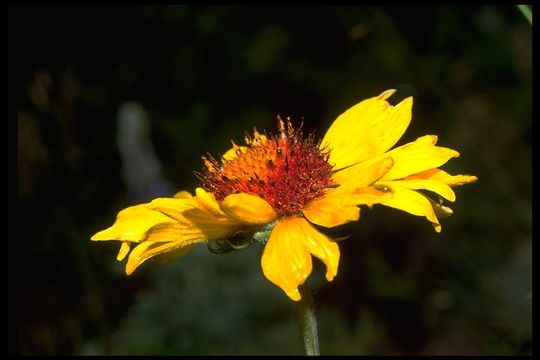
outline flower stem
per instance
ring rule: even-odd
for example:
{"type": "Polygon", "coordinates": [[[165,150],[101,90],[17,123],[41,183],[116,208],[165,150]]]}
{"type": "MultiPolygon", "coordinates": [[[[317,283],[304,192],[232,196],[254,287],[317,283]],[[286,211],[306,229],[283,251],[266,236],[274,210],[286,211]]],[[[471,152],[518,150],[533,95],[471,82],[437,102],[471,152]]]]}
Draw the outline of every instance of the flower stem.
{"type": "Polygon", "coordinates": [[[301,299],[298,303],[298,312],[306,354],[307,355],[320,355],[317,328],[317,324],[315,315],[313,302],[308,285],[305,283],[298,288],[301,295],[301,299]]]}

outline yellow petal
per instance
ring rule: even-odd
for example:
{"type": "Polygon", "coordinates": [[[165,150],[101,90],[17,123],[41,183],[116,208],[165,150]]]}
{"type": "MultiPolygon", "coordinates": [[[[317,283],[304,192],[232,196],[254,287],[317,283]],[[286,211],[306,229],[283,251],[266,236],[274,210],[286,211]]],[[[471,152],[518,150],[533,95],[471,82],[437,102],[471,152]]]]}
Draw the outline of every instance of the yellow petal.
{"type": "Polygon", "coordinates": [[[193,195],[187,191],[179,191],[172,197],[177,198],[185,198],[189,199],[193,198],[193,195]]]}
{"type": "Polygon", "coordinates": [[[297,287],[304,283],[312,270],[312,263],[310,253],[319,258],[324,262],[327,268],[326,275],[327,280],[331,281],[337,273],[339,258],[339,249],[337,245],[319,232],[303,218],[295,217],[289,217],[281,220],[273,230],[265,247],[261,261],[263,272],[267,279],[282,289],[292,300],[297,301],[302,299],[297,287]]]}
{"type": "Polygon", "coordinates": [[[210,234],[214,236],[209,236],[209,233],[205,226],[199,226],[195,223],[190,221],[185,220],[180,222],[156,225],[148,231],[145,242],[156,242],[154,243],[163,242],[176,242],[184,246],[204,242],[210,239],[222,238],[231,232],[225,227],[220,227],[221,231],[216,234],[210,234]]]}
{"type": "Polygon", "coordinates": [[[282,289],[292,300],[297,301],[302,298],[298,290],[298,286],[304,283],[312,270],[311,256],[307,250],[302,244],[296,233],[290,229],[286,222],[284,224],[283,220],[276,225],[272,232],[268,241],[265,246],[261,261],[261,266],[264,274],[267,279],[282,289]]]}
{"type": "Polygon", "coordinates": [[[164,216],[168,217],[170,222],[180,221],[184,219],[183,213],[187,210],[194,209],[198,208],[197,202],[195,198],[187,198],[156,198],[146,205],[149,210],[160,213],[164,216]]]}
{"type": "Polygon", "coordinates": [[[130,254],[127,261],[125,271],[127,275],[131,275],[142,263],[151,258],[159,255],[160,257],[169,256],[168,260],[182,256],[188,253],[192,249],[194,245],[188,245],[186,246],[176,242],[157,243],[151,242],[143,242],[136,247],[130,254]]]}
{"type": "Polygon", "coordinates": [[[334,227],[353,221],[357,221],[360,217],[360,208],[345,194],[337,189],[330,189],[321,197],[313,200],[304,207],[303,213],[308,220],[315,224],[327,227],[334,227]]]}
{"type": "MultiPolygon", "coordinates": [[[[241,222],[233,218],[227,216],[218,209],[217,211],[211,206],[211,202],[205,203],[205,206],[200,206],[199,195],[197,193],[197,198],[189,199],[159,198],[152,201],[149,206],[153,209],[163,213],[174,219],[173,223],[169,224],[165,228],[177,229],[185,234],[185,236],[190,236],[196,238],[202,235],[207,239],[214,239],[221,238],[231,233],[236,231],[242,226],[241,222]]],[[[205,201],[211,197],[204,197],[205,201]]],[[[151,241],[160,241],[155,239],[151,241]]]]}
{"type": "Polygon", "coordinates": [[[227,236],[245,228],[245,224],[229,217],[218,217],[220,218],[213,217],[199,210],[188,210],[184,213],[186,220],[204,234],[205,237],[209,240],[219,239],[227,236]]]}
{"type": "Polygon", "coordinates": [[[334,169],[340,169],[354,164],[369,158],[383,153],[392,147],[401,137],[410,123],[413,100],[412,97],[407,98],[395,106],[391,106],[386,100],[396,90],[389,90],[376,97],[365,100],[352,107],[338,117],[330,127],[321,142],[321,149],[330,148],[330,155],[329,162],[334,165],[334,169]]]}
{"type": "MultiPolygon", "coordinates": [[[[205,242],[209,239],[208,234],[209,233],[207,228],[196,226],[187,222],[179,222],[177,223],[156,225],[148,231],[146,241],[140,244],[131,252],[126,265],[126,273],[129,275],[140,265],[149,258],[158,257],[158,261],[168,261],[177,258],[186,254],[198,243],[205,242]]],[[[231,232],[225,227],[220,227],[222,233],[211,233],[216,238],[223,238],[231,232]]]]}
{"type": "Polygon", "coordinates": [[[428,190],[436,193],[448,200],[454,202],[456,197],[454,191],[448,185],[443,182],[429,179],[413,179],[407,178],[407,180],[395,180],[389,183],[389,184],[401,186],[409,189],[418,190],[428,190]]]}
{"type": "Polygon", "coordinates": [[[371,164],[370,166],[364,166],[363,163],[340,171],[333,175],[333,181],[343,184],[337,188],[329,189],[320,197],[313,200],[304,207],[303,211],[304,215],[313,223],[327,227],[335,227],[349,222],[358,220],[360,215],[358,205],[378,203],[387,200],[392,195],[368,187],[382,177],[391,167],[393,163],[393,159],[388,157],[371,164]]]}
{"type": "Polygon", "coordinates": [[[382,178],[392,167],[394,163],[393,159],[390,157],[383,157],[382,159],[378,159],[375,161],[368,161],[357,164],[336,172],[332,175],[332,179],[335,183],[358,188],[370,185],[382,178]]]}
{"type": "Polygon", "coordinates": [[[343,191],[339,188],[329,190],[321,197],[313,200],[304,207],[303,213],[308,220],[315,224],[326,227],[335,227],[353,221],[359,220],[360,216],[360,205],[371,205],[389,200],[394,195],[390,192],[383,192],[371,187],[367,187],[349,191],[343,191]]]}
{"type": "Polygon", "coordinates": [[[207,192],[201,188],[196,188],[196,195],[199,206],[202,209],[209,212],[215,216],[224,216],[224,214],[221,210],[219,205],[215,198],[214,194],[207,192]]]}
{"type": "Polygon", "coordinates": [[[128,258],[125,269],[125,273],[130,276],[135,270],[135,269],[148,259],[148,257],[142,257],[145,251],[151,247],[155,247],[160,246],[160,243],[143,242],[143,243],[137,245],[131,253],[128,258]]]}
{"type": "Polygon", "coordinates": [[[320,259],[326,265],[326,277],[327,281],[332,281],[337,274],[340,254],[338,245],[320,232],[307,221],[303,218],[300,217],[290,218],[290,226],[296,226],[298,235],[300,237],[303,244],[312,255],[320,259]]]}
{"type": "Polygon", "coordinates": [[[117,256],[117,260],[120,261],[122,261],[126,256],[129,253],[131,242],[127,241],[123,241],[121,247],[117,256]]]}
{"type": "Polygon", "coordinates": [[[174,240],[173,235],[182,233],[185,238],[196,239],[203,237],[207,239],[214,239],[223,237],[237,230],[243,226],[241,222],[225,214],[218,209],[220,216],[216,216],[214,211],[209,211],[207,207],[201,208],[196,198],[181,197],[183,198],[157,198],[148,203],[126,208],[119,213],[113,226],[94,235],[91,240],[120,240],[136,242],[147,241],[167,241],[174,240]],[[150,229],[160,229],[160,231],[149,234],[150,229]],[[175,233],[169,234],[166,229],[173,229],[175,233]],[[162,235],[161,239],[156,235],[162,235]]]}
{"type": "Polygon", "coordinates": [[[250,224],[265,224],[269,223],[275,219],[276,214],[270,204],[258,196],[244,193],[228,195],[220,204],[221,210],[228,215],[242,222],[250,224]]]}
{"type": "MultiPolygon", "coordinates": [[[[210,213],[195,207],[183,211],[181,215],[175,213],[176,221],[172,223],[164,223],[156,225],[148,230],[145,241],[140,244],[131,252],[126,265],[126,273],[129,275],[140,265],[148,259],[155,256],[159,256],[161,260],[169,260],[184,255],[196,244],[210,240],[223,238],[241,229],[244,225],[229,218],[215,217],[210,213]]],[[[163,199],[156,202],[163,209],[163,199]]]]}
{"type": "Polygon", "coordinates": [[[362,188],[355,190],[352,195],[356,203],[358,204],[371,206],[388,200],[393,197],[393,193],[388,187],[375,185],[376,186],[362,188]]]}
{"type": "Polygon", "coordinates": [[[116,222],[109,228],[94,235],[91,240],[124,240],[117,256],[118,261],[124,259],[130,250],[130,242],[141,242],[129,255],[125,273],[130,274],[147,259],[157,256],[162,260],[168,260],[186,254],[195,244],[215,239],[223,238],[245,228],[246,224],[222,212],[213,195],[205,192],[201,188],[196,198],[187,192],[177,193],[175,198],[162,198],[154,199],[150,203],[134,206],[123,210],[118,214],[116,222]]]}
{"type": "Polygon", "coordinates": [[[461,185],[477,181],[478,178],[476,176],[466,175],[452,175],[440,169],[434,168],[425,171],[408,176],[405,180],[410,179],[429,179],[439,181],[444,183],[452,187],[461,185]]]}
{"type": "Polygon", "coordinates": [[[188,254],[196,245],[195,244],[193,245],[188,245],[169,252],[166,252],[158,254],[153,257],[153,260],[157,262],[162,263],[168,262],[184,256],[188,254]]]}
{"type": "Polygon", "coordinates": [[[394,160],[394,165],[382,179],[384,181],[389,180],[400,179],[408,176],[414,174],[443,165],[450,159],[454,157],[459,157],[459,153],[452,149],[435,146],[438,137],[434,135],[427,135],[419,138],[415,141],[399,147],[388,152],[384,156],[391,156],[394,160]]]}
{"type": "Polygon", "coordinates": [[[230,234],[234,233],[246,227],[245,223],[229,217],[225,217],[215,218],[204,215],[197,211],[189,211],[185,214],[187,219],[200,229],[208,239],[217,239],[225,237],[230,234]]]}
{"type": "Polygon", "coordinates": [[[441,227],[430,202],[426,197],[419,193],[401,186],[390,183],[393,193],[393,197],[389,200],[381,203],[381,204],[401,210],[417,216],[425,216],[433,225],[436,232],[441,232],[441,227]]]}
{"type": "Polygon", "coordinates": [[[132,206],[120,211],[114,224],[110,227],[93,235],[90,240],[121,240],[137,242],[143,241],[149,228],[161,223],[170,223],[175,221],[161,212],[150,210],[145,203],[140,205],[132,206]]]}

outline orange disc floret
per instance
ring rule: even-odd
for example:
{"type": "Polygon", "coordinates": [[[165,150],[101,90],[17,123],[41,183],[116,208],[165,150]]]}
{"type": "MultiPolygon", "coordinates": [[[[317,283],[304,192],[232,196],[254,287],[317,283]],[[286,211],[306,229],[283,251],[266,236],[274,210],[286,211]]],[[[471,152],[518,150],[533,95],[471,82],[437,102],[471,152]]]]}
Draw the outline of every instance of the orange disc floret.
{"type": "Polygon", "coordinates": [[[300,128],[295,130],[288,118],[286,125],[278,116],[279,134],[274,136],[262,135],[255,130],[253,139],[246,135],[247,147],[239,147],[233,143],[234,156],[223,157],[220,163],[212,157],[203,158],[206,168],[202,174],[196,174],[200,180],[204,189],[214,194],[217,200],[222,200],[228,195],[236,193],[245,193],[257,195],[265,199],[274,209],[280,215],[298,214],[308,202],[322,195],[328,187],[332,185],[331,174],[332,167],[328,162],[329,152],[322,152],[314,141],[313,135],[304,138],[300,128]]]}

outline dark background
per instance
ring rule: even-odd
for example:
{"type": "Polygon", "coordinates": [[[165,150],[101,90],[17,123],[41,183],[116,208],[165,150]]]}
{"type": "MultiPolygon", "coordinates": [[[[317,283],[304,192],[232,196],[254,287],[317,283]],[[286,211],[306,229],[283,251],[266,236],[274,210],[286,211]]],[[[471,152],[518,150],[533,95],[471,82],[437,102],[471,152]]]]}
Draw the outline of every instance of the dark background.
{"type": "Polygon", "coordinates": [[[226,152],[232,138],[238,143],[252,127],[276,131],[276,115],[290,116],[320,138],[337,115],[361,100],[397,86],[396,99],[414,94],[413,121],[398,146],[426,134],[438,134],[440,144],[462,153],[442,168],[452,173],[476,174],[480,181],[458,188],[453,217],[440,220],[444,231],[437,235],[425,219],[381,206],[362,210],[362,220],[326,233],[352,236],[341,243],[340,273],[332,283],[326,283],[318,261],[309,282],[315,291],[322,354],[528,354],[532,353],[531,152],[532,27],[515,6],[257,6],[25,6],[9,7],[9,75],[10,155],[14,171],[10,173],[9,275],[11,351],[32,354],[303,354],[303,348],[293,302],[263,277],[260,267],[260,245],[219,257],[201,246],[185,257],[168,264],[145,263],[130,277],[123,275],[124,264],[116,262],[117,242],[90,242],[90,235],[111,225],[120,209],[159,196],[169,196],[182,189],[193,191],[197,184],[193,171],[201,169],[200,155],[226,152]],[[147,114],[149,135],[138,143],[152,159],[137,159],[137,152],[120,153],[117,138],[123,136],[117,121],[120,106],[134,100],[147,114]],[[150,170],[150,183],[136,183],[150,170]],[[130,160],[136,168],[125,168],[130,160]]]}

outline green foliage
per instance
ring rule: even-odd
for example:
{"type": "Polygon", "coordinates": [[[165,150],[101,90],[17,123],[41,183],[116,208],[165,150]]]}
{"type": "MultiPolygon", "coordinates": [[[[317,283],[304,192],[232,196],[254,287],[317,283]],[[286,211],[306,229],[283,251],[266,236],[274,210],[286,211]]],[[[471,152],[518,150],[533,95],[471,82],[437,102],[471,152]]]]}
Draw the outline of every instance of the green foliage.
{"type": "Polygon", "coordinates": [[[137,295],[136,303],[130,310],[119,331],[114,336],[112,354],[248,354],[252,353],[273,354],[302,354],[303,347],[296,320],[294,303],[284,301],[282,292],[263,278],[259,263],[262,246],[257,244],[241,251],[232,252],[225,255],[213,255],[202,246],[176,262],[166,265],[150,265],[144,270],[151,272],[152,287],[137,295]],[[265,344],[264,349],[258,344],[265,344]]]}

